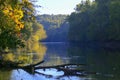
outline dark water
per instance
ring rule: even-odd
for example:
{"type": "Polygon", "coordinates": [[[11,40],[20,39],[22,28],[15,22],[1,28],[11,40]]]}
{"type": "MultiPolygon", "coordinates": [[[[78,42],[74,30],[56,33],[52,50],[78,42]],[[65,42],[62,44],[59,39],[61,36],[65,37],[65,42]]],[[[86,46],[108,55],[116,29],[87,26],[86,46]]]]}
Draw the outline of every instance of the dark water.
{"type": "Polygon", "coordinates": [[[13,70],[0,70],[0,80],[120,80],[120,50],[118,49],[107,48],[102,46],[102,47],[98,45],[94,44],[90,45],[86,44],[79,44],[79,45],[63,43],[44,43],[37,48],[36,47],[32,54],[32,58],[29,57],[29,59],[25,61],[29,62],[30,63],[35,63],[33,62],[39,61],[44,59],[46,61],[40,66],[50,66],[54,65],[67,64],[69,63],[74,64],[74,63],[81,64],[85,64],[84,68],[86,72],[89,72],[89,74],[85,76],[61,76],[64,75],[64,72],[60,71],[57,71],[57,70],[53,68],[52,69],[40,70],[36,70],[47,75],[39,74],[31,74],[21,69],[13,70]],[[48,75],[53,75],[51,76],[46,76],[48,75]],[[37,50],[36,52],[34,51],[37,50]],[[29,61],[30,60],[32,61],[29,61]],[[60,76],[62,77],[59,77],[60,76]]]}

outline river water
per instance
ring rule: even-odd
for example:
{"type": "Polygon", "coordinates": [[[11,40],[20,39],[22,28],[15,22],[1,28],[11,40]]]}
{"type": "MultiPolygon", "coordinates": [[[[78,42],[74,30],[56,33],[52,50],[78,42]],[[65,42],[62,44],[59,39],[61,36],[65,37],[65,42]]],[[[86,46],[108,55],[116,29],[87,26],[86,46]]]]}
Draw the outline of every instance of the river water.
{"type": "MultiPolygon", "coordinates": [[[[107,48],[102,46],[102,47],[98,45],[94,44],[90,45],[86,44],[71,44],[59,42],[54,43],[50,42],[48,43],[43,43],[38,45],[40,46],[34,46],[33,52],[28,54],[28,60],[25,56],[21,58],[19,56],[18,58],[23,60],[26,61],[26,64],[30,64],[44,60],[46,61],[39,66],[51,66],[65,64],[85,64],[85,66],[83,66],[86,72],[88,72],[90,73],[85,76],[78,76],[72,75],[68,76],[64,76],[63,77],[64,73],[63,71],[57,71],[57,70],[53,68],[44,70],[39,69],[35,71],[43,73],[43,74],[34,73],[34,74],[28,72],[21,69],[9,70],[0,69],[0,80],[120,80],[120,50],[118,49],[107,48]],[[29,56],[32,55],[31,57],[29,56]]],[[[8,59],[9,57],[12,61],[12,58],[8,56],[8,59]]]]}

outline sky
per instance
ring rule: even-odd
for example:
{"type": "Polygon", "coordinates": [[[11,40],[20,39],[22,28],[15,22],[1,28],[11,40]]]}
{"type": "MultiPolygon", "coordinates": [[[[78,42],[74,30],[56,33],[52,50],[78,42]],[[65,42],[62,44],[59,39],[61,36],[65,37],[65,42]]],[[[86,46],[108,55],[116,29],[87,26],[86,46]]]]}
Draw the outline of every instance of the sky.
{"type": "Polygon", "coordinates": [[[36,9],[38,10],[38,14],[69,14],[74,11],[75,6],[82,1],[80,0],[37,0],[39,1],[35,4],[40,5],[43,7],[36,9]]]}

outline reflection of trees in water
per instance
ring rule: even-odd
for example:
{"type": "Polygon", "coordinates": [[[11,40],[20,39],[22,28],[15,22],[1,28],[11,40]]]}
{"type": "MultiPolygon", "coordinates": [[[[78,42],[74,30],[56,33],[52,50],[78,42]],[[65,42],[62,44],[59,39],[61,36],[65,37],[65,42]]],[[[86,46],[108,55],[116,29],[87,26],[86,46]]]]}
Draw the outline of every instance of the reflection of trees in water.
{"type": "Polygon", "coordinates": [[[33,54],[33,60],[37,59],[37,61],[42,61],[46,52],[47,49],[45,45],[41,44],[38,42],[34,42],[31,46],[30,50],[29,48],[30,52],[34,53],[33,54]]]}
{"type": "Polygon", "coordinates": [[[34,44],[33,42],[30,48],[29,46],[29,50],[28,48],[26,52],[26,49],[22,50],[24,49],[15,50],[18,51],[14,53],[10,53],[4,54],[2,56],[2,60],[4,61],[8,61],[17,62],[24,63],[19,65],[21,65],[25,64],[23,65],[35,63],[39,61],[42,61],[47,49],[46,47],[38,42],[34,42],[34,44]]]}
{"type": "Polygon", "coordinates": [[[97,80],[119,80],[120,76],[119,77],[120,71],[120,63],[119,65],[120,57],[120,50],[116,49],[108,48],[107,47],[94,44],[90,45],[89,44],[85,45],[82,46],[80,45],[69,46],[68,51],[69,56],[71,56],[72,57],[77,55],[78,56],[82,56],[80,57],[84,59],[72,59],[71,62],[75,62],[75,61],[80,63],[83,62],[84,64],[84,60],[85,61],[87,65],[86,69],[87,67],[88,72],[94,72],[98,73],[96,75],[92,75],[92,77],[97,78],[97,80]]]}
{"type": "Polygon", "coordinates": [[[7,54],[3,54],[2,57],[4,61],[14,61],[15,55],[13,53],[9,53],[7,54]]]}
{"type": "Polygon", "coordinates": [[[97,50],[93,49],[94,50],[89,53],[93,53],[88,55],[89,56],[88,59],[89,68],[91,68],[88,70],[92,71],[90,70],[97,72],[99,72],[97,73],[101,76],[93,76],[99,79],[97,80],[119,80],[120,76],[119,77],[120,71],[120,63],[119,65],[120,57],[120,51],[118,50],[114,50],[102,48],[97,50]]]}
{"type": "Polygon", "coordinates": [[[86,64],[87,56],[86,55],[86,51],[87,47],[86,49],[77,45],[74,45],[70,44],[68,48],[68,56],[72,58],[71,59],[70,62],[73,63],[82,63],[86,64]]]}
{"type": "Polygon", "coordinates": [[[46,45],[47,49],[47,51],[45,57],[45,63],[42,64],[46,66],[47,64],[47,66],[54,65],[65,64],[69,63],[69,61],[67,55],[67,44],[60,42],[56,42],[54,43],[50,42],[52,43],[47,42],[49,43],[43,43],[46,45]]]}
{"type": "Polygon", "coordinates": [[[0,80],[10,80],[11,74],[12,71],[8,70],[4,70],[0,69],[0,80]]]}
{"type": "Polygon", "coordinates": [[[60,56],[56,54],[58,53],[53,53],[51,56],[50,54],[47,61],[44,61],[46,62],[41,65],[45,66],[49,66],[52,65],[50,66],[54,65],[58,65],[68,63],[70,62],[67,60],[62,60],[64,59],[60,56]]]}

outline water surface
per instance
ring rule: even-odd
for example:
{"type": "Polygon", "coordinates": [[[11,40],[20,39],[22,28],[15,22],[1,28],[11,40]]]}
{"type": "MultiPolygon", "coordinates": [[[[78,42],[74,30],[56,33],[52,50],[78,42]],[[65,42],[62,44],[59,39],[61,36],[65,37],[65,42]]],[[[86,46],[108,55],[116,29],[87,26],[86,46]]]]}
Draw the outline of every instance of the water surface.
{"type": "Polygon", "coordinates": [[[64,76],[63,77],[64,73],[63,71],[58,71],[55,69],[54,68],[50,69],[43,70],[41,69],[35,70],[38,72],[44,73],[42,74],[34,73],[36,74],[28,73],[28,72],[21,69],[13,70],[0,70],[0,80],[119,80],[120,78],[119,73],[120,75],[120,62],[119,64],[120,58],[120,50],[116,49],[113,49],[99,46],[94,44],[90,45],[85,45],[81,44],[77,45],[76,44],[60,43],[43,43],[42,45],[40,44],[38,48],[35,48],[31,54],[32,55],[31,57],[29,56],[28,62],[30,62],[26,64],[28,64],[38,62],[44,59],[45,61],[44,63],[39,66],[51,66],[55,65],[68,64],[68,63],[73,64],[85,64],[84,68],[86,72],[88,72],[90,73],[85,76],[73,76],[75,75],[68,76],[64,76]],[[42,75],[45,74],[47,75],[42,75]],[[36,50],[38,51],[35,51],[36,50]]]}

